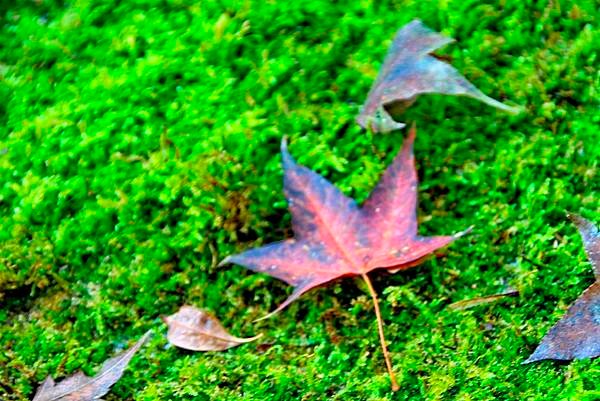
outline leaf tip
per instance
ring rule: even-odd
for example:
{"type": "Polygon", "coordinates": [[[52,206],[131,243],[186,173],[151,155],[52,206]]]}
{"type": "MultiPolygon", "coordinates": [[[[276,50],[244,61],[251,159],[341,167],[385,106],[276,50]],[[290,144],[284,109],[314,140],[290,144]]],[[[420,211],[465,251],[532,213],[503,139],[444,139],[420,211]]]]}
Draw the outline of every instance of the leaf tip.
{"type": "Polygon", "coordinates": [[[515,115],[519,114],[525,111],[525,108],[522,106],[510,106],[503,103],[482,93],[476,88],[477,93],[469,93],[468,95],[487,104],[492,107],[494,107],[510,114],[515,115]]]}
{"type": "Polygon", "coordinates": [[[530,357],[525,360],[521,362],[521,365],[526,365],[534,362],[538,360],[537,359],[533,359],[533,355],[530,356],[530,357]]]}
{"type": "Polygon", "coordinates": [[[221,267],[227,264],[231,263],[231,256],[228,256],[220,262],[217,266],[217,267],[221,267]]]}
{"type": "Polygon", "coordinates": [[[294,161],[288,150],[288,141],[287,136],[283,136],[281,143],[281,148],[280,146],[281,151],[284,170],[288,168],[291,165],[293,165],[294,161]]]}
{"type": "Polygon", "coordinates": [[[263,333],[258,333],[257,335],[252,337],[242,339],[244,340],[243,343],[247,343],[252,342],[262,337],[263,337],[263,333]]]}
{"type": "Polygon", "coordinates": [[[515,115],[519,114],[525,111],[526,110],[524,106],[511,106],[505,105],[505,110],[509,113],[515,115]]]}
{"type": "Polygon", "coordinates": [[[143,344],[149,339],[153,332],[152,329],[148,329],[140,339],[140,344],[143,344]]]}
{"type": "Polygon", "coordinates": [[[587,244],[591,241],[594,241],[595,239],[600,237],[600,233],[598,228],[595,224],[583,217],[577,214],[566,211],[566,215],[577,228],[579,231],[585,243],[587,244]]]}
{"type": "Polygon", "coordinates": [[[454,239],[457,239],[469,234],[473,231],[474,227],[475,226],[471,226],[466,229],[453,235],[454,239]]]}
{"type": "Polygon", "coordinates": [[[579,228],[581,226],[588,223],[590,222],[584,218],[580,215],[569,211],[565,211],[566,216],[573,224],[579,228]]]}
{"type": "Polygon", "coordinates": [[[292,295],[274,310],[266,315],[260,318],[253,320],[253,322],[257,322],[265,320],[277,314],[287,306],[294,300],[297,298],[302,291],[298,292],[295,291],[292,295]]]}
{"type": "Polygon", "coordinates": [[[540,361],[546,359],[550,359],[543,355],[543,354],[540,350],[540,346],[538,346],[530,356],[525,360],[521,362],[521,365],[531,364],[532,363],[540,361]]]}
{"type": "Polygon", "coordinates": [[[260,322],[267,319],[271,317],[279,312],[277,309],[273,311],[264,316],[253,320],[252,322],[255,323],[260,322]]]}

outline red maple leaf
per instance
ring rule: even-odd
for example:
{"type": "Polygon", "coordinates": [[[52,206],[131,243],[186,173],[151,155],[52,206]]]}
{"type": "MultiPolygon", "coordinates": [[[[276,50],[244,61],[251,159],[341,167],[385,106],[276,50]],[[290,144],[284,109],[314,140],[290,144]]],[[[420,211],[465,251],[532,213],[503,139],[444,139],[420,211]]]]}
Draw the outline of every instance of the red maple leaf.
{"type": "Polygon", "coordinates": [[[284,173],[284,190],[291,214],[294,238],[253,249],[226,258],[222,263],[236,263],[254,271],[268,274],[296,287],[291,296],[266,318],[281,310],[308,290],[342,277],[361,276],[366,281],[374,301],[382,345],[393,387],[397,389],[385,343],[377,298],[367,274],[374,269],[383,268],[395,271],[413,267],[436,250],[448,244],[461,235],[425,237],[418,235],[416,210],[417,198],[417,177],[414,164],[413,147],[415,132],[413,128],[399,153],[384,174],[379,183],[361,208],[357,204],[324,178],[305,167],[296,164],[288,152],[286,141],[281,142],[284,173]]]}

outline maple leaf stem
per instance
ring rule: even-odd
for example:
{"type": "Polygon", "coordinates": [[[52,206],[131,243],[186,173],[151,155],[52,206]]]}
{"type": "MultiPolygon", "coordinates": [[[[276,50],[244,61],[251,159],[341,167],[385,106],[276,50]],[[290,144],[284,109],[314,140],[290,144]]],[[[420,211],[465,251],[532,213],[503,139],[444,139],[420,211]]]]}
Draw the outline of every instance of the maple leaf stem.
{"type": "Polygon", "coordinates": [[[376,317],[378,325],[378,329],[380,341],[383,352],[386,365],[389,374],[392,387],[392,391],[398,391],[400,388],[396,380],[395,375],[393,371],[388,349],[386,343],[383,327],[383,321],[380,310],[377,295],[371,281],[366,273],[362,273],[361,275],[367,285],[368,289],[373,301],[376,317]]]}

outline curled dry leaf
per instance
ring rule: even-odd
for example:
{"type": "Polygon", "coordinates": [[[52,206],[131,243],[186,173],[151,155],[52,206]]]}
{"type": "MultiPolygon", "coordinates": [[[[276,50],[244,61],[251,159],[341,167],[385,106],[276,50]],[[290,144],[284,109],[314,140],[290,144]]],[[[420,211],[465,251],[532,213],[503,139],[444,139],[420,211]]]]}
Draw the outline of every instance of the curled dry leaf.
{"type": "Polygon", "coordinates": [[[220,351],[253,341],[260,337],[260,335],[250,338],[240,338],[230,335],[221,324],[217,318],[204,311],[192,306],[182,306],[178,312],[163,319],[168,327],[168,331],[167,338],[170,343],[181,348],[194,351],[220,351]]]}
{"type": "Polygon", "coordinates": [[[413,145],[416,133],[413,127],[400,152],[385,172],[377,186],[360,208],[354,200],[346,196],[327,180],[307,168],[297,164],[288,152],[286,142],[282,141],[282,153],[284,172],[284,189],[292,219],[292,224],[295,238],[271,244],[228,257],[222,263],[235,263],[255,271],[271,275],[295,287],[292,295],[271,314],[276,313],[309,290],[342,277],[361,276],[367,284],[374,302],[381,342],[394,389],[398,387],[394,380],[385,343],[377,296],[366,273],[382,267],[393,272],[414,266],[436,250],[447,245],[461,235],[424,237],[417,234],[417,176],[414,164],[413,145]]]}
{"type": "Polygon", "coordinates": [[[103,365],[99,373],[92,377],[89,377],[80,372],[56,384],[50,375],[49,375],[38,389],[34,397],[33,401],[87,401],[98,400],[109,391],[110,387],[120,379],[131,359],[152,333],[149,331],[129,349],[106,361],[103,365]]]}
{"type": "Polygon", "coordinates": [[[357,118],[357,122],[364,128],[370,129],[375,132],[385,132],[401,128],[405,125],[396,121],[391,117],[401,113],[415,101],[418,95],[428,93],[437,93],[451,95],[462,95],[474,98],[494,107],[513,113],[520,112],[520,108],[507,106],[485,95],[466,79],[450,65],[432,56],[431,52],[453,41],[453,39],[442,35],[428,28],[420,20],[415,20],[398,31],[385,59],[378,76],[368,95],[367,99],[360,114],[357,118]]]}
{"type": "Polygon", "coordinates": [[[577,215],[569,214],[568,216],[577,227],[581,235],[586,252],[594,270],[596,281],[582,293],[580,297],[571,305],[561,320],[548,332],[534,352],[524,363],[528,363],[547,359],[566,360],[592,358],[600,356],[600,233],[597,227],[587,220],[577,215]]]}

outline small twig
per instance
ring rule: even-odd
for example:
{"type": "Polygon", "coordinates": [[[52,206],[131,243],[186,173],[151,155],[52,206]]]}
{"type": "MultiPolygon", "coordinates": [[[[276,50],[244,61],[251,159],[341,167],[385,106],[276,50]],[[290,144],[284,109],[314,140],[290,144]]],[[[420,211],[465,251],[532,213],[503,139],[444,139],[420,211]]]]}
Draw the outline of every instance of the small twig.
{"type": "Polygon", "coordinates": [[[383,328],[383,322],[379,306],[377,295],[367,274],[363,273],[361,275],[368,287],[371,296],[373,300],[378,326],[380,341],[383,352],[386,365],[390,378],[392,387],[392,391],[398,391],[400,388],[397,382],[393,371],[391,362],[388,350],[386,344],[383,328]]]}
{"type": "Polygon", "coordinates": [[[525,256],[526,255],[521,254],[520,256],[527,262],[541,269],[548,269],[548,266],[544,265],[533,260],[525,256]]]}

